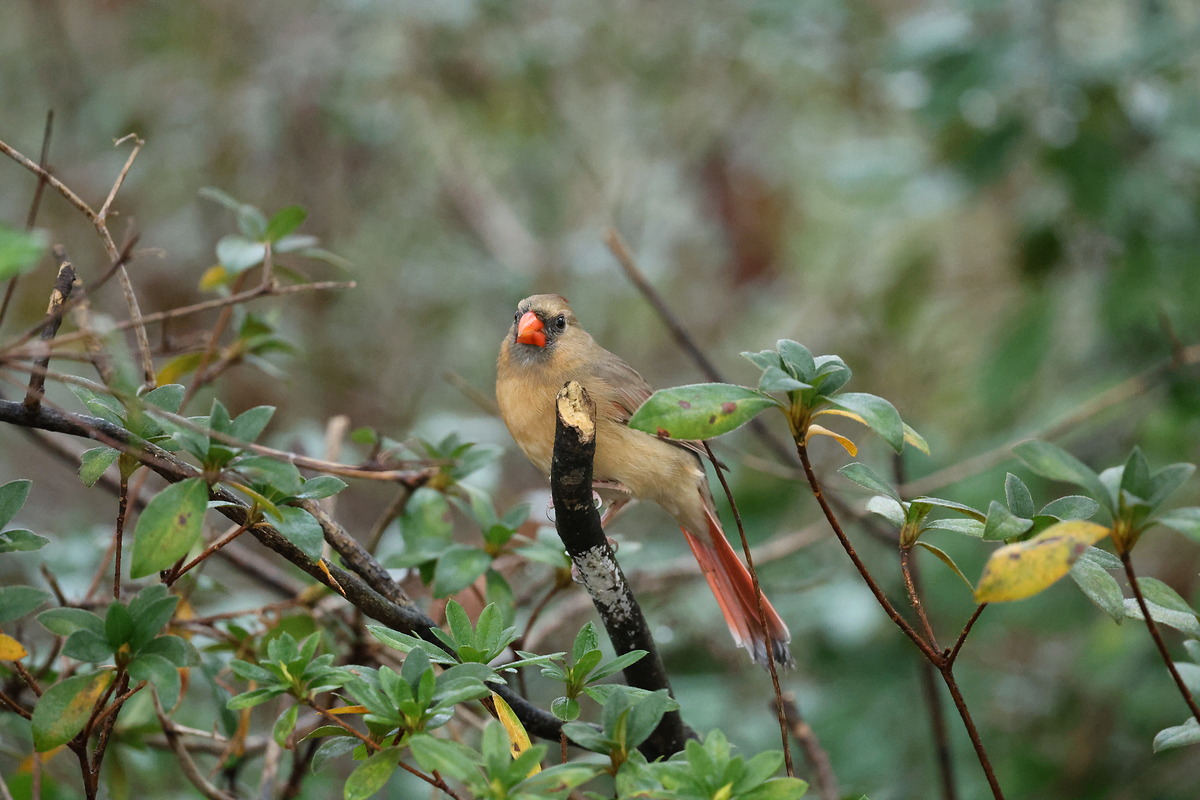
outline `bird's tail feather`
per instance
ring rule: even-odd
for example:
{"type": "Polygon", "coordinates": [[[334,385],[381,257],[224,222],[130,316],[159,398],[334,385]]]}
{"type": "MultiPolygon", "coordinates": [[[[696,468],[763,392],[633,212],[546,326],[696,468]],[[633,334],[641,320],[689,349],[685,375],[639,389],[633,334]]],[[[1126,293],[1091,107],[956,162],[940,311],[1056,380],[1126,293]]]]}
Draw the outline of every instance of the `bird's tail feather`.
{"type": "Polygon", "coordinates": [[[766,597],[762,597],[762,612],[761,616],[752,577],[727,540],[714,512],[705,503],[709,531],[707,541],[684,527],[683,533],[712,590],[733,637],[739,646],[746,648],[756,663],[767,667],[769,657],[773,657],[776,663],[783,666],[790,666],[794,663],[789,649],[790,633],[786,625],[766,597]]]}

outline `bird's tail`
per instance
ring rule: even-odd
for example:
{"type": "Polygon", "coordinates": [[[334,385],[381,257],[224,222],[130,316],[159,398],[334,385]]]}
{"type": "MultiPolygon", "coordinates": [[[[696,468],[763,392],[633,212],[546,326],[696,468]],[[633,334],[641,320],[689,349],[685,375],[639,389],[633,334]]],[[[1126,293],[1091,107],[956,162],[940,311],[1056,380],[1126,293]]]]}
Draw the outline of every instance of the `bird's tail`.
{"type": "Polygon", "coordinates": [[[735,641],[740,646],[746,648],[755,662],[766,667],[770,656],[780,666],[790,666],[794,664],[789,647],[790,633],[786,625],[768,600],[763,595],[761,615],[752,577],[729,543],[713,510],[706,502],[705,509],[708,525],[707,541],[685,528],[681,529],[709,584],[735,641]]]}

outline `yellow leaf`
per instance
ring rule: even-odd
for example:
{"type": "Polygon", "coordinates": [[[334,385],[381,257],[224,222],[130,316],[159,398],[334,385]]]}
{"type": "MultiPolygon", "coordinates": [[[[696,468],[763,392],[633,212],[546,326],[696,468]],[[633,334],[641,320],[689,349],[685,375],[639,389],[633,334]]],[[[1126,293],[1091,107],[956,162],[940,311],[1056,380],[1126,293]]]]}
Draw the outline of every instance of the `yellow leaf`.
{"type": "Polygon", "coordinates": [[[199,282],[199,289],[206,291],[212,290],[223,286],[227,282],[229,277],[224,267],[220,264],[216,264],[205,271],[199,282]]]}
{"type": "Polygon", "coordinates": [[[992,554],[985,566],[975,593],[975,600],[980,603],[1008,601],[1022,599],[1043,591],[1068,573],[1072,564],[1092,545],[1111,533],[1109,528],[1089,521],[1070,520],[1054,524],[1031,539],[1001,547],[992,554]]]}
{"type": "Polygon", "coordinates": [[[836,408],[825,408],[813,414],[814,417],[828,414],[833,415],[842,416],[856,421],[862,424],[866,425],[865,420],[858,414],[854,412],[836,408]]]}
{"type": "Polygon", "coordinates": [[[159,369],[156,376],[158,385],[163,385],[180,382],[183,377],[197,369],[203,356],[201,352],[186,353],[169,360],[159,369]]]}
{"type": "MultiPolygon", "coordinates": [[[[512,753],[514,758],[530,748],[531,744],[529,737],[524,727],[511,708],[503,698],[493,693],[492,697],[497,717],[507,731],[510,740],[512,753]]],[[[528,775],[539,773],[541,769],[540,765],[535,764],[528,775]]]]}
{"type": "Polygon", "coordinates": [[[321,559],[317,565],[327,578],[328,578],[330,587],[343,596],[345,596],[345,591],[331,573],[325,560],[321,559]]]}
{"type": "Polygon", "coordinates": [[[368,711],[367,707],[360,705],[354,705],[329,709],[328,708],[328,713],[332,715],[351,714],[360,714],[367,713],[368,711]]]}
{"type": "Polygon", "coordinates": [[[808,430],[806,436],[806,443],[811,440],[813,436],[822,435],[831,437],[838,441],[849,454],[853,457],[857,455],[857,449],[855,444],[848,438],[830,430],[818,424],[813,423],[808,426],[808,430]]]}
{"type": "Polygon", "coordinates": [[[6,634],[0,633],[0,660],[7,661],[16,661],[25,657],[28,653],[19,642],[6,634]]]}

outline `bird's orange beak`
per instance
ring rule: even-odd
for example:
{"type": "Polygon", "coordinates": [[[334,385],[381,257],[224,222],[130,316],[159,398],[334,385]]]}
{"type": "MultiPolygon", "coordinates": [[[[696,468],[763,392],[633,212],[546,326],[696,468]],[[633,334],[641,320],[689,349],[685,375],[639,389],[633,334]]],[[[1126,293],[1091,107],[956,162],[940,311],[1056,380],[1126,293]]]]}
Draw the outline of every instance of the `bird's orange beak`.
{"type": "Polygon", "coordinates": [[[546,343],[546,337],[544,331],[544,324],[533,311],[527,311],[522,315],[517,324],[516,342],[523,344],[529,344],[544,347],[546,343]]]}

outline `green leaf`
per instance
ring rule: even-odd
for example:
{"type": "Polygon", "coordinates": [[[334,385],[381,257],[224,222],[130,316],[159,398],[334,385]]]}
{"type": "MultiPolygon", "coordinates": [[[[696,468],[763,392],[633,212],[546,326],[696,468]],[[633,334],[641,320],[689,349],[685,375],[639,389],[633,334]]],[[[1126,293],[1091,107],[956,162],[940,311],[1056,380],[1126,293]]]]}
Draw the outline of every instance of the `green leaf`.
{"type": "Polygon", "coordinates": [[[991,501],[988,512],[982,538],[989,541],[1000,541],[1018,537],[1027,532],[1032,525],[1032,520],[1020,518],[1014,515],[1008,508],[996,501],[991,501]]]}
{"type": "Polygon", "coordinates": [[[105,638],[114,653],[123,646],[129,643],[134,631],[133,621],[127,607],[119,602],[115,602],[108,607],[105,619],[105,638]]]}
{"type": "Polygon", "coordinates": [[[70,634],[63,646],[63,655],[82,661],[92,663],[98,663],[112,660],[116,650],[109,642],[106,636],[87,629],[81,629],[70,634]]]}
{"type": "Polygon", "coordinates": [[[1153,493],[1149,466],[1140,448],[1135,446],[1132,450],[1124,466],[1121,475],[1120,491],[1128,493],[1147,502],[1153,493]]]}
{"type": "Polygon", "coordinates": [[[79,472],[80,477],[85,486],[92,488],[112,464],[116,462],[121,454],[118,450],[104,446],[87,450],[81,456],[81,462],[79,472]]]}
{"type": "Polygon", "coordinates": [[[767,393],[774,392],[787,392],[811,388],[808,384],[796,379],[780,368],[775,366],[768,366],[764,371],[759,381],[758,391],[767,393]]]}
{"type": "Polygon", "coordinates": [[[924,541],[918,540],[916,545],[924,548],[937,557],[957,575],[959,576],[973,594],[975,589],[970,581],[961,570],[949,555],[940,549],[924,541]]]}
{"type": "Polygon", "coordinates": [[[103,671],[68,678],[50,687],[39,699],[33,713],[31,723],[35,752],[45,752],[68,742],[81,732],[93,712],[96,703],[112,681],[113,675],[112,671],[103,671]]]}
{"type": "Polygon", "coordinates": [[[463,546],[454,546],[444,552],[438,560],[435,568],[433,584],[433,593],[435,597],[442,598],[459,592],[471,585],[487,570],[491,563],[491,557],[484,551],[463,546]]]}
{"type": "Polygon", "coordinates": [[[792,340],[786,339],[779,339],[776,345],[779,359],[786,370],[802,381],[810,383],[817,370],[816,362],[810,351],[802,345],[792,340]]]}
{"type": "Polygon", "coordinates": [[[168,710],[174,707],[178,700],[181,687],[181,681],[177,666],[162,656],[149,653],[139,655],[128,664],[129,676],[136,681],[144,680],[153,685],[163,707],[168,710]]]}
{"type": "Polygon", "coordinates": [[[272,418],[276,410],[274,406],[263,405],[251,408],[244,412],[230,423],[229,433],[238,440],[244,442],[253,442],[257,440],[272,418]]]}
{"type": "Polygon", "coordinates": [[[221,238],[218,242],[216,248],[217,259],[229,274],[238,274],[261,263],[266,254],[266,246],[260,241],[253,241],[242,236],[232,234],[221,238]]]}
{"type": "Polygon", "coordinates": [[[570,722],[576,720],[579,716],[581,712],[578,701],[572,698],[561,696],[552,701],[550,709],[552,714],[559,719],[565,722],[570,722]]]}
{"type": "Polygon", "coordinates": [[[1011,473],[1007,473],[1005,483],[1005,494],[1009,510],[1017,517],[1032,518],[1035,512],[1032,496],[1028,488],[1020,478],[1011,473]]]}
{"type": "Polygon", "coordinates": [[[1014,446],[1013,451],[1031,470],[1045,478],[1074,484],[1083,488],[1096,500],[1111,513],[1114,509],[1112,496],[1095,472],[1069,453],[1053,444],[1037,440],[1033,440],[1014,446]]]}
{"type": "Polygon", "coordinates": [[[859,462],[854,462],[839,469],[838,472],[851,481],[873,492],[885,495],[901,503],[901,499],[895,488],[868,466],[859,462]]]}
{"type": "Polygon", "coordinates": [[[528,777],[514,787],[514,792],[520,792],[520,797],[535,797],[560,796],[597,775],[601,771],[598,765],[570,763],[566,764],[556,764],[528,777]]]}
{"type": "Polygon", "coordinates": [[[0,485],[0,527],[7,525],[26,502],[33,482],[27,479],[18,479],[0,485]]]}
{"type": "Polygon", "coordinates": [[[38,622],[49,631],[61,636],[68,636],[78,630],[88,630],[99,636],[103,636],[104,630],[104,623],[97,615],[84,609],[74,608],[54,608],[41,613],[37,618],[38,622]]]}
{"type": "Polygon", "coordinates": [[[281,506],[277,508],[280,518],[275,523],[275,527],[282,535],[299,548],[314,562],[320,561],[324,543],[324,534],[319,522],[304,509],[296,507],[281,506]]]}
{"type": "MultiPolygon", "coordinates": [[[[362,746],[362,742],[356,737],[348,735],[335,735],[334,737],[326,740],[319,746],[312,759],[311,768],[314,773],[320,772],[330,762],[362,746]]],[[[323,731],[338,731],[343,730],[336,726],[322,726],[308,736],[312,736],[323,731]]]]}
{"type": "Polygon", "coordinates": [[[1194,464],[1182,462],[1167,465],[1153,473],[1150,478],[1151,496],[1146,498],[1152,507],[1157,508],[1169,496],[1191,477],[1196,468],[1194,464]]]}
{"type": "Polygon", "coordinates": [[[32,270],[46,249],[48,242],[46,232],[39,230],[24,232],[0,223],[0,281],[7,281],[32,270]]]}
{"type": "Polygon", "coordinates": [[[48,539],[25,529],[11,529],[0,533],[0,553],[11,552],[29,552],[38,550],[50,543],[48,539]]]}
{"type": "Polygon", "coordinates": [[[436,738],[428,734],[420,733],[412,736],[409,743],[413,756],[422,768],[431,772],[435,771],[464,782],[477,775],[475,767],[482,762],[480,754],[465,745],[449,740],[436,738]]]}
{"type": "Polygon", "coordinates": [[[1091,522],[1072,520],[1057,523],[1031,539],[1001,547],[992,554],[986,563],[975,593],[977,603],[1019,600],[1041,592],[1067,574],[1072,564],[1093,544],[1109,534],[1109,528],[1091,522]]]}
{"type": "Polygon", "coordinates": [[[592,673],[588,676],[590,682],[601,680],[637,662],[647,654],[646,650],[635,649],[621,655],[601,665],[592,673]]]}
{"type": "Polygon", "coordinates": [[[398,766],[399,754],[396,749],[389,748],[374,754],[356,767],[346,780],[343,791],[344,800],[365,800],[382,789],[398,766]]]}
{"type": "MultiPolygon", "coordinates": [[[[1200,624],[1195,613],[1161,606],[1147,600],[1147,607],[1154,621],[1180,631],[1190,636],[1200,638],[1200,624]]],[[[1138,620],[1145,620],[1138,604],[1136,598],[1127,598],[1124,602],[1126,616],[1138,620]]]]}
{"type": "Polygon", "coordinates": [[[891,497],[884,495],[875,495],[869,499],[866,507],[867,511],[881,516],[899,530],[905,523],[905,510],[900,502],[891,497]]]}
{"type": "MultiPolygon", "coordinates": [[[[68,387],[89,412],[113,424],[124,427],[125,423],[124,414],[124,409],[116,399],[100,391],[93,391],[87,386],[73,383],[68,387]]],[[[97,388],[105,391],[102,386],[97,388]]]]}
{"type": "Polygon", "coordinates": [[[1181,725],[1163,729],[1156,734],[1153,743],[1153,749],[1156,753],[1171,749],[1200,743],[1200,725],[1195,718],[1189,718],[1181,725]]]}
{"type": "Polygon", "coordinates": [[[283,686],[275,685],[268,688],[256,689],[231,697],[225,706],[230,710],[239,710],[256,706],[269,701],[285,693],[287,689],[283,686]]]}
{"type": "Polygon", "coordinates": [[[982,538],[984,528],[984,524],[974,519],[938,519],[927,522],[924,527],[928,530],[936,529],[948,531],[977,538],[982,538]]]}
{"type": "Polygon", "coordinates": [[[1200,542],[1200,507],[1193,506],[1174,509],[1158,515],[1155,519],[1157,523],[1170,528],[1200,542]]]}
{"type": "Polygon", "coordinates": [[[167,487],[152,499],[140,514],[136,528],[130,571],[130,578],[141,578],[167,568],[186,555],[201,534],[208,497],[208,488],[202,478],[189,478],[167,487]]]}
{"type": "Polygon", "coordinates": [[[1071,568],[1069,573],[1071,577],[1088,598],[1098,607],[1114,619],[1117,623],[1121,623],[1125,617],[1124,597],[1118,581],[1093,559],[1081,557],[1071,568]]]}
{"type": "Polygon", "coordinates": [[[267,242],[275,242],[297,229],[307,218],[308,212],[302,205],[289,205],[274,214],[268,223],[263,238],[267,242]]]}
{"type": "Polygon", "coordinates": [[[295,728],[300,705],[293,703],[276,721],[272,730],[272,737],[276,743],[281,747],[286,747],[288,740],[295,728]]]}
{"type": "Polygon", "coordinates": [[[563,725],[561,730],[569,739],[584,749],[600,753],[608,753],[610,745],[604,734],[594,728],[591,724],[578,722],[568,722],[563,725]]]}
{"type": "Polygon", "coordinates": [[[1197,614],[1196,610],[1191,607],[1186,600],[1168,585],[1157,579],[1149,577],[1137,578],[1138,585],[1142,592],[1144,599],[1159,606],[1186,613],[1197,614]]]}
{"type": "Polygon", "coordinates": [[[1096,501],[1089,497],[1081,495],[1069,495],[1055,500],[1045,505],[1038,515],[1043,516],[1051,516],[1060,520],[1083,519],[1090,519],[1099,511],[1100,507],[1096,501]]]}
{"type": "Polygon", "coordinates": [[[48,593],[30,586],[18,585],[12,586],[0,587],[0,623],[7,622],[23,617],[37,609],[52,596],[48,593]]]}
{"type": "Polygon", "coordinates": [[[828,402],[835,407],[857,414],[865,424],[883,438],[897,453],[902,452],[904,445],[904,425],[898,412],[890,402],[873,394],[863,393],[844,393],[828,397],[828,402]]]}
{"type": "Polygon", "coordinates": [[[346,488],[348,484],[340,479],[332,476],[320,476],[304,481],[300,492],[295,495],[295,499],[320,499],[334,495],[346,488]]]}
{"type": "Polygon", "coordinates": [[[774,398],[744,387],[719,383],[708,383],[683,386],[657,391],[640,406],[629,421],[628,427],[665,438],[689,440],[701,440],[713,438],[733,430],[749,421],[765,409],[780,404],[774,398]]]}
{"type": "Polygon", "coordinates": [[[922,496],[913,500],[914,503],[924,503],[941,508],[958,512],[965,515],[973,520],[980,522],[986,522],[987,515],[970,506],[957,502],[934,497],[922,496]]]}

